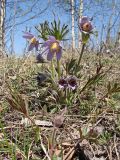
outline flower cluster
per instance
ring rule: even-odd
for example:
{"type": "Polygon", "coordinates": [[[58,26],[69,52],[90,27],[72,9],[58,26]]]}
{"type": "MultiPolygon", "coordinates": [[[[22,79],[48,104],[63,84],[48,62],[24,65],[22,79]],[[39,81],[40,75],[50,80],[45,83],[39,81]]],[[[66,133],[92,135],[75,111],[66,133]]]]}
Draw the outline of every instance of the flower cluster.
{"type": "MultiPolygon", "coordinates": [[[[62,53],[62,46],[60,46],[60,41],[56,40],[57,39],[53,36],[49,36],[49,39],[43,43],[42,47],[45,47],[45,49],[42,53],[38,54],[37,59],[39,62],[39,58],[41,60],[40,58],[42,58],[42,54],[44,53],[47,54],[47,60],[50,61],[53,59],[55,53],[56,55],[56,57],[58,61],[61,59],[62,53]]],[[[28,32],[25,32],[23,36],[25,38],[28,40],[29,40],[30,44],[29,43],[28,51],[34,50],[33,49],[33,48],[37,49],[35,50],[38,51],[39,43],[39,42],[36,37],[32,34],[28,32]]]]}
{"type": "MultiPolygon", "coordinates": [[[[47,55],[47,59],[48,61],[52,61],[52,60],[55,54],[56,56],[56,58],[58,62],[61,58],[62,54],[62,46],[60,45],[60,41],[53,36],[51,34],[45,42],[44,40],[42,47],[44,47],[45,48],[42,53],[39,53],[37,57],[37,61],[39,61],[39,59],[41,63],[41,59],[43,54],[43,53],[47,55]]],[[[86,43],[89,38],[90,33],[92,33],[93,27],[92,22],[91,24],[91,19],[90,19],[86,16],[82,16],[84,17],[80,18],[79,23],[79,28],[82,33],[82,42],[85,43],[86,43]]],[[[24,32],[24,33],[23,37],[27,39],[29,41],[29,45],[28,50],[29,51],[33,50],[35,47],[36,51],[38,51],[39,43],[39,41],[32,33],[28,32],[24,32]]],[[[63,30],[61,33],[62,34],[63,30]]]]}
{"type": "Polygon", "coordinates": [[[62,78],[60,79],[58,83],[59,84],[59,88],[62,89],[71,88],[69,89],[75,90],[77,87],[77,78],[74,76],[70,76],[72,77],[62,78]]]}

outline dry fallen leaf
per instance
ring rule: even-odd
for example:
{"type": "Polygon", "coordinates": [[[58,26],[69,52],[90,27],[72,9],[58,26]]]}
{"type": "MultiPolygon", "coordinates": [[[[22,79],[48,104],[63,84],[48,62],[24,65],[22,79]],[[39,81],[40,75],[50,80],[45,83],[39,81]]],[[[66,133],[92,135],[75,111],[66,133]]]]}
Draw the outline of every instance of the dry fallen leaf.
{"type": "MultiPolygon", "coordinates": [[[[53,126],[52,122],[47,121],[35,120],[34,121],[37,126],[48,127],[53,127],[53,126]]],[[[21,123],[22,124],[23,124],[27,127],[32,125],[30,120],[27,118],[22,118],[21,123]]]]}
{"type": "Polygon", "coordinates": [[[65,108],[61,113],[60,115],[56,115],[53,120],[52,122],[53,122],[54,127],[60,128],[60,126],[61,128],[63,124],[65,117],[64,119],[64,115],[67,111],[67,108],[65,108]]]}

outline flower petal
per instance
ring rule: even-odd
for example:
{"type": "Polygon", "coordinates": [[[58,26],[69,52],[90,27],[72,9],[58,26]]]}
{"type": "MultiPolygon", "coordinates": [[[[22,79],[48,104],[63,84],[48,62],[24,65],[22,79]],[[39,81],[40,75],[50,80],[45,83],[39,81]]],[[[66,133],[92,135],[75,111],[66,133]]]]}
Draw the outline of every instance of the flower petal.
{"type": "Polygon", "coordinates": [[[35,45],[35,48],[37,52],[38,50],[39,44],[38,40],[35,45]]]}
{"type": "Polygon", "coordinates": [[[62,53],[62,47],[60,45],[60,48],[59,52],[56,53],[56,57],[58,61],[61,59],[62,53]]]}
{"type": "Polygon", "coordinates": [[[69,77],[68,80],[68,87],[72,89],[73,90],[75,90],[77,87],[77,81],[76,77],[69,77]]]}
{"type": "Polygon", "coordinates": [[[89,30],[90,28],[90,32],[93,28],[93,26],[90,20],[89,22],[90,26],[89,30]]]}
{"type": "Polygon", "coordinates": [[[49,36],[49,40],[52,42],[55,42],[56,40],[54,36],[49,36]]]}
{"type": "Polygon", "coordinates": [[[85,16],[81,18],[79,23],[81,24],[79,25],[82,25],[90,20],[89,19],[87,16],[85,16]]]}
{"type": "Polygon", "coordinates": [[[33,34],[29,32],[24,32],[23,30],[23,33],[28,35],[35,36],[33,34]]]}
{"type": "Polygon", "coordinates": [[[43,47],[49,47],[52,42],[49,40],[48,40],[44,42],[42,46],[43,47]]]}
{"type": "Polygon", "coordinates": [[[31,39],[35,36],[34,35],[28,32],[24,32],[23,38],[30,39],[31,39]]]}
{"type": "Polygon", "coordinates": [[[36,46],[32,43],[31,43],[28,48],[28,51],[34,50],[32,49],[36,46]]]}
{"type": "Polygon", "coordinates": [[[45,52],[45,54],[48,53],[49,50],[48,46],[41,54],[42,56],[45,52]]]}
{"type": "Polygon", "coordinates": [[[68,84],[66,79],[64,78],[60,78],[59,82],[58,80],[59,88],[61,89],[63,89],[67,88],[68,84]]]}
{"type": "Polygon", "coordinates": [[[28,35],[24,35],[23,38],[28,39],[29,39],[29,40],[33,38],[33,36],[28,35]]]}
{"type": "Polygon", "coordinates": [[[53,53],[50,52],[50,49],[47,55],[47,60],[50,61],[51,61],[53,57],[53,53]]]}
{"type": "Polygon", "coordinates": [[[68,85],[70,89],[71,88],[73,90],[74,90],[78,87],[76,86],[72,86],[68,85]]]}
{"type": "Polygon", "coordinates": [[[50,43],[56,42],[56,40],[54,36],[49,36],[49,39],[43,43],[42,47],[48,47],[52,44],[50,43]]]}

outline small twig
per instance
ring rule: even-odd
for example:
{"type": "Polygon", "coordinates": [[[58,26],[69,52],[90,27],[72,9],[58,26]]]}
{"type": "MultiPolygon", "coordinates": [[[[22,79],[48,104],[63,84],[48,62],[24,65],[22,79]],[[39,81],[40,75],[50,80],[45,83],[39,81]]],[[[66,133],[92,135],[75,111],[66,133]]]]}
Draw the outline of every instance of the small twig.
{"type": "Polygon", "coordinates": [[[116,137],[116,133],[114,136],[114,146],[116,154],[118,160],[120,160],[120,158],[119,154],[117,150],[116,141],[115,143],[116,137]]]}
{"type": "Polygon", "coordinates": [[[32,145],[34,141],[35,140],[33,140],[30,145],[28,153],[28,160],[30,159],[30,153],[32,145]]]}
{"type": "Polygon", "coordinates": [[[48,159],[48,160],[52,160],[51,159],[44,145],[42,141],[41,134],[40,136],[41,146],[45,154],[48,159]]]}
{"type": "Polygon", "coordinates": [[[72,154],[73,156],[75,148],[76,147],[72,147],[67,154],[63,159],[64,160],[68,160],[69,156],[72,154]]]}
{"type": "Polygon", "coordinates": [[[74,145],[76,146],[72,147],[63,159],[64,160],[70,160],[70,157],[71,159],[75,151],[75,147],[81,142],[79,141],[74,145]]]}

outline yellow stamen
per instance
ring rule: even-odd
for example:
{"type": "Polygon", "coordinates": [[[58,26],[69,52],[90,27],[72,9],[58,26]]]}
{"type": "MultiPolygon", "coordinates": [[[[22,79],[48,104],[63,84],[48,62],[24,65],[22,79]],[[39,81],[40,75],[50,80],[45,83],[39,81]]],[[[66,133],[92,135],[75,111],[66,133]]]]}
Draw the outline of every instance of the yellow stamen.
{"type": "Polygon", "coordinates": [[[52,43],[50,47],[50,51],[54,53],[55,52],[59,52],[60,47],[58,42],[53,42],[55,43],[52,43]]]}
{"type": "Polygon", "coordinates": [[[29,41],[31,42],[29,43],[36,44],[37,41],[35,37],[34,37],[29,41]]]}

